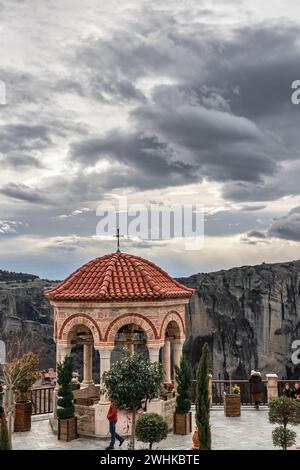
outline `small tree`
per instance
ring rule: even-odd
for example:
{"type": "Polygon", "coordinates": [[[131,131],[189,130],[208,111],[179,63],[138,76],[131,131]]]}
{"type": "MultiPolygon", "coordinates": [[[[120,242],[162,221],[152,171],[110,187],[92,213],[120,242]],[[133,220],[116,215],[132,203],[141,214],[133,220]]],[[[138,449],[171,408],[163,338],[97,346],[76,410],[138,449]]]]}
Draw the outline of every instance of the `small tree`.
{"type": "Polygon", "coordinates": [[[19,390],[22,398],[35,381],[37,377],[37,370],[38,358],[35,353],[29,352],[31,353],[24,354],[21,358],[12,360],[13,361],[2,366],[3,372],[3,379],[2,379],[6,389],[8,416],[8,432],[10,449],[12,446],[12,429],[14,406],[14,393],[19,390]]]}
{"type": "Polygon", "coordinates": [[[8,427],[7,426],[5,414],[4,410],[2,406],[0,406],[0,450],[9,450],[11,449],[9,439],[8,427]]]}
{"type": "Polygon", "coordinates": [[[73,364],[73,360],[71,356],[67,356],[64,360],[64,362],[57,365],[57,382],[59,386],[58,393],[58,398],[57,403],[58,407],[57,411],[57,415],[59,419],[68,419],[74,417],[75,410],[73,400],[73,395],[71,383],[72,379],[73,364]]]}
{"type": "Polygon", "coordinates": [[[136,436],[138,440],[145,443],[149,443],[149,449],[152,449],[153,443],[157,442],[157,443],[166,438],[168,434],[168,425],[166,421],[163,417],[156,413],[146,413],[140,416],[137,420],[136,427],[136,436]]]}
{"type": "Polygon", "coordinates": [[[280,447],[284,450],[296,443],[296,433],[286,428],[288,424],[292,425],[296,425],[300,424],[300,404],[297,400],[293,400],[287,397],[283,396],[278,398],[271,400],[268,405],[269,409],[269,419],[270,423],[275,423],[281,425],[272,432],[273,443],[275,447],[280,447]]]}
{"type": "Polygon", "coordinates": [[[180,414],[184,414],[189,413],[192,404],[191,399],[192,375],[192,369],[190,365],[184,357],[183,355],[180,363],[180,367],[175,365],[175,376],[177,384],[177,391],[178,395],[176,399],[176,412],[180,414]]]}
{"type": "Polygon", "coordinates": [[[135,433],[136,413],[144,401],[159,397],[160,393],[160,388],[163,376],[162,368],[159,363],[150,363],[143,355],[139,354],[130,355],[126,354],[121,360],[114,364],[110,371],[103,374],[103,379],[109,398],[115,401],[118,408],[123,409],[128,409],[132,411],[131,449],[134,449],[135,439],[135,433]]]}
{"type": "Polygon", "coordinates": [[[211,450],[211,439],[210,416],[209,382],[208,381],[208,345],[206,342],[202,349],[202,353],[197,372],[196,397],[196,423],[198,428],[199,442],[199,449],[204,450],[211,450]]]}

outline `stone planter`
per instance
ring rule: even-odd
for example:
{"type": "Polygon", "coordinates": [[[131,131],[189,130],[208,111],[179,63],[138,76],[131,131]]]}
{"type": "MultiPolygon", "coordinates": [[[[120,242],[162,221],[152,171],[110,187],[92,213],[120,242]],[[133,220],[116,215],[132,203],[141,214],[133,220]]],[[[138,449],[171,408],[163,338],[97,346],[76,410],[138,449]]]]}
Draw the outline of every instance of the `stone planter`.
{"type": "Polygon", "coordinates": [[[27,401],[23,402],[15,402],[14,423],[14,431],[17,432],[26,432],[31,430],[31,423],[32,405],[31,401],[27,401]]]}
{"type": "Polygon", "coordinates": [[[78,437],[77,432],[77,417],[71,417],[73,418],[66,419],[60,420],[62,419],[58,419],[58,440],[69,441],[76,439],[78,437]]]}
{"type": "Polygon", "coordinates": [[[179,413],[174,413],[174,417],[173,430],[174,434],[182,435],[186,435],[191,433],[192,429],[192,416],[191,412],[183,414],[179,413]]]}
{"type": "Polygon", "coordinates": [[[241,415],[241,409],[240,394],[224,394],[224,413],[226,417],[237,417],[241,415]]]}

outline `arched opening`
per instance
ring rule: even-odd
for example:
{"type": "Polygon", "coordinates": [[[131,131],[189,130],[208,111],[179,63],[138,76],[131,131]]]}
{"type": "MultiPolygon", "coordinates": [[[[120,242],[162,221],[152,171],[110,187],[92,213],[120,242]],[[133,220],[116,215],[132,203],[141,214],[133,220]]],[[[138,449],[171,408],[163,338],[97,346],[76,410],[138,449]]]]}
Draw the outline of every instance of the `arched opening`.
{"type": "Polygon", "coordinates": [[[84,385],[89,385],[94,383],[94,377],[96,381],[99,375],[99,356],[94,349],[94,340],[92,332],[89,327],[83,324],[76,324],[68,331],[67,340],[68,344],[71,348],[74,364],[74,375],[78,372],[78,379],[84,385]]]}
{"type": "Polygon", "coordinates": [[[112,364],[120,359],[124,353],[124,350],[129,350],[132,354],[137,353],[144,355],[147,358],[149,358],[149,354],[147,346],[147,336],[144,330],[140,326],[133,323],[128,323],[130,324],[123,325],[116,333],[114,342],[115,346],[112,352],[111,362],[112,364]]]}
{"type": "Polygon", "coordinates": [[[179,366],[182,348],[182,346],[180,350],[177,346],[182,344],[178,342],[180,335],[180,328],[178,324],[175,320],[170,320],[165,329],[164,344],[162,351],[162,359],[164,374],[164,384],[174,384],[175,380],[175,375],[174,366],[177,365],[179,366]]]}

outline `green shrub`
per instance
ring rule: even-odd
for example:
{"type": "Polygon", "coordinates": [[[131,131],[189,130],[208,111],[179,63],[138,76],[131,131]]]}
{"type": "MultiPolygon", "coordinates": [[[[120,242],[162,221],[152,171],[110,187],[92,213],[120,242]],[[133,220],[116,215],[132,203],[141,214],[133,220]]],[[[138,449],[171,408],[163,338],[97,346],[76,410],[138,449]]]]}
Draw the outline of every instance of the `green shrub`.
{"type": "Polygon", "coordinates": [[[210,416],[209,382],[208,381],[208,345],[206,342],[202,349],[202,353],[197,372],[196,406],[196,423],[198,428],[199,442],[199,449],[204,450],[211,450],[211,439],[210,416]]]}
{"type": "Polygon", "coordinates": [[[156,413],[146,413],[138,418],[136,425],[136,435],[139,441],[146,443],[149,443],[149,449],[152,449],[153,443],[159,442],[167,437],[168,431],[168,427],[167,423],[163,417],[156,413]]]}
{"type": "Polygon", "coordinates": [[[74,417],[75,410],[73,400],[73,394],[72,390],[71,385],[73,366],[73,360],[71,356],[67,356],[64,361],[64,362],[57,365],[57,381],[59,386],[58,393],[58,398],[57,403],[58,407],[57,411],[57,415],[59,419],[68,419],[74,417]]]}
{"type": "Polygon", "coordinates": [[[296,425],[300,424],[300,403],[296,400],[294,400],[284,396],[278,398],[270,400],[268,405],[269,409],[269,419],[270,423],[275,423],[281,425],[272,432],[273,443],[275,447],[280,447],[284,450],[296,443],[296,434],[292,431],[286,428],[288,424],[292,425],[296,425]]]}
{"type": "Polygon", "coordinates": [[[175,376],[177,384],[177,391],[178,395],[176,399],[176,412],[181,414],[185,414],[189,412],[191,408],[191,397],[192,375],[192,369],[190,365],[184,357],[181,357],[180,367],[175,366],[175,376]]]}

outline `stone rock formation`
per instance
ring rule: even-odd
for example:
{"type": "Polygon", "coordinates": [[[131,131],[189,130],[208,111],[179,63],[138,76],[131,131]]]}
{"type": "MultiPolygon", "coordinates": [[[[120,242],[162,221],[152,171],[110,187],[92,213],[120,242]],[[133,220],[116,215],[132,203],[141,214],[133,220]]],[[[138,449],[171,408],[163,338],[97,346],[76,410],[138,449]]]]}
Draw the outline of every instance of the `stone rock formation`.
{"type": "MultiPolygon", "coordinates": [[[[210,347],[210,368],[214,378],[228,378],[229,373],[235,378],[247,378],[251,369],[255,368],[265,372],[276,372],[280,377],[300,378],[300,367],[293,364],[291,358],[293,352],[292,342],[300,338],[300,261],[293,262],[240,267],[207,274],[201,273],[177,280],[189,287],[195,288],[196,292],[186,309],[187,337],[185,350],[195,368],[199,360],[202,346],[207,341],[210,347]]],[[[41,280],[37,276],[11,273],[0,271],[0,338],[8,342],[10,346],[20,342],[30,343],[31,348],[41,357],[40,369],[53,367],[55,363],[55,344],[53,340],[52,309],[43,294],[44,289],[54,286],[54,281],[41,280]]],[[[75,356],[75,365],[81,374],[81,361],[82,355],[79,351],[75,356]]],[[[95,354],[94,361],[95,380],[97,379],[99,358],[95,354]]]]}
{"type": "Polygon", "coordinates": [[[207,341],[211,350],[210,367],[214,378],[228,378],[230,372],[233,378],[247,378],[251,369],[257,369],[263,372],[277,373],[280,378],[300,378],[300,367],[292,363],[291,358],[293,352],[292,345],[294,340],[300,339],[300,261],[286,263],[266,264],[229,269],[207,274],[196,274],[186,278],[180,278],[179,281],[189,287],[195,288],[196,292],[186,310],[186,317],[188,334],[185,350],[193,365],[196,366],[201,354],[202,345],[207,341]]]}
{"type": "Polygon", "coordinates": [[[55,362],[55,344],[52,337],[53,333],[53,314],[52,309],[43,294],[44,289],[51,287],[54,283],[50,281],[40,279],[36,276],[28,274],[18,273],[9,273],[5,271],[0,271],[0,339],[5,341],[7,347],[8,357],[23,353],[32,350],[40,355],[40,368],[45,369],[53,366],[55,362]]]}

